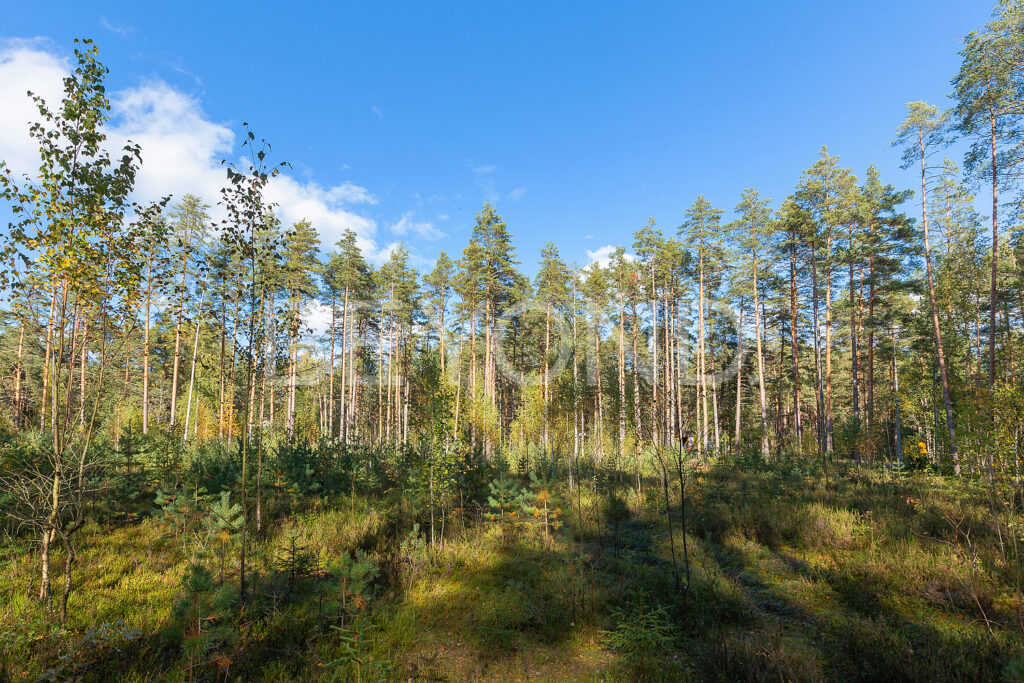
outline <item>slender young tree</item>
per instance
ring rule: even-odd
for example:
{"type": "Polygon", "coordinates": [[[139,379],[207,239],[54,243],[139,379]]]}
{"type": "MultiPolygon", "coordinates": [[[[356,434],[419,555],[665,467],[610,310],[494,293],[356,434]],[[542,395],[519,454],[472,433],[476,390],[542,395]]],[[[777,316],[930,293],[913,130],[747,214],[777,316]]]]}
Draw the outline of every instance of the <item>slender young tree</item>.
{"type": "MultiPolygon", "coordinates": [[[[98,60],[98,49],[88,40],[76,41],[74,71],[64,79],[61,105],[55,109],[42,98],[30,93],[40,118],[29,133],[39,149],[40,167],[35,177],[16,180],[8,168],[0,168],[0,194],[11,203],[13,218],[0,244],[0,287],[18,292],[36,281],[49,281],[52,295],[47,363],[52,377],[49,398],[49,445],[2,485],[16,504],[13,514],[40,535],[40,600],[53,612],[50,565],[52,545],[59,540],[65,552],[64,587],[60,605],[60,622],[65,625],[76,551],[72,536],[85,523],[83,502],[85,475],[92,465],[91,445],[106,387],[105,375],[111,360],[110,348],[124,345],[140,294],[140,267],[134,248],[142,237],[140,223],[127,224],[124,217],[135,208],[129,199],[141,161],[141,149],[131,141],[122,148],[120,158],[111,158],[107,150],[105,126],[111,110],[103,82],[109,70],[98,60]],[[72,410],[75,365],[85,347],[87,320],[98,332],[96,379],[88,396],[82,391],[82,420],[72,410]]],[[[146,221],[155,220],[154,211],[143,211],[146,221]]]]}
{"type": "MultiPolygon", "coordinates": [[[[269,181],[279,173],[284,163],[273,166],[267,161],[270,148],[264,139],[258,140],[248,126],[241,146],[249,164],[238,168],[223,160],[228,180],[222,191],[222,203],[227,214],[221,225],[224,237],[241,265],[237,275],[246,300],[246,336],[244,397],[248,397],[250,417],[257,378],[256,358],[260,337],[259,316],[263,312],[260,294],[261,270],[268,257],[268,253],[276,254],[279,246],[275,237],[268,238],[265,227],[270,208],[264,198],[264,192],[269,181]]],[[[240,479],[242,518],[239,559],[239,593],[243,604],[247,599],[247,549],[250,514],[248,499],[249,480],[248,471],[252,434],[250,429],[239,429],[241,464],[240,479]]],[[[263,442],[261,438],[258,445],[262,455],[263,442]]]]}

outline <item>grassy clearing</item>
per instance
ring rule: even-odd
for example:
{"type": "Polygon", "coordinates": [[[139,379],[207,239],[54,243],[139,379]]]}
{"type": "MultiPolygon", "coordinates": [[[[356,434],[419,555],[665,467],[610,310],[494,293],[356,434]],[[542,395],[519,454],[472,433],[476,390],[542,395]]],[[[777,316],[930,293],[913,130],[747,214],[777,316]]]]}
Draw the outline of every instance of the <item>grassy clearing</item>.
{"type": "MultiPolygon", "coordinates": [[[[723,463],[695,471],[687,490],[689,587],[686,578],[678,500],[673,500],[673,539],[655,488],[639,493],[612,483],[562,496],[566,526],[546,539],[538,527],[508,529],[467,513],[465,524],[453,521],[435,548],[412,541],[410,515],[401,499],[343,498],[284,518],[254,543],[253,601],[239,612],[211,606],[201,619],[210,641],[193,657],[182,618],[183,578],[190,570],[189,545],[151,517],[125,526],[84,528],[67,630],[53,629],[36,601],[36,560],[25,545],[8,544],[0,566],[0,608],[3,679],[34,680],[39,674],[88,680],[526,680],[780,680],[1020,680],[1024,669],[1020,562],[992,523],[986,490],[923,475],[897,479],[876,470],[833,471],[827,480],[775,466],[746,468],[723,463]],[[377,574],[358,592],[334,562],[359,551],[372,561],[377,574]],[[317,560],[291,578],[279,561],[290,546],[309,549],[317,560]],[[682,585],[677,591],[671,566],[674,548],[682,585]]],[[[234,559],[226,563],[225,586],[236,581],[234,559]]],[[[204,559],[219,586],[217,558],[204,559]]]]}

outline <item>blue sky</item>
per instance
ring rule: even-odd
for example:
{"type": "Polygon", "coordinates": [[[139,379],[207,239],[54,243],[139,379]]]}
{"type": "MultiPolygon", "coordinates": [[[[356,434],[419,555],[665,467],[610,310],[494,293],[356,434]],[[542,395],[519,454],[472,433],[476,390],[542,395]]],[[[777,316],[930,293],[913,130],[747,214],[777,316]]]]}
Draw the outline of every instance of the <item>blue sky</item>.
{"type": "MultiPolygon", "coordinates": [[[[378,259],[399,239],[408,243],[422,269],[443,249],[458,256],[482,201],[492,200],[509,223],[525,270],[533,274],[540,246],[554,240],[565,258],[586,264],[603,246],[632,243],[632,234],[650,215],[671,232],[698,193],[729,210],[747,185],[776,200],[788,194],[824,144],[860,176],[874,162],[888,181],[913,188],[914,178],[899,169],[899,154],[888,146],[908,101],[922,99],[946,107],[961,36],[985,23],[995,1],[921,0],[894,2],[674,3],[359,3],[200,3],[49,3],[7,3],[0,32],[0,100],[10,100],[27,79],[50,80],[71,51],[74,36],[94,37],[111,72],[108,85],[118,104],[120,133],[153,142],[152,160],[162,161],[141,191],[180,187],[209,193],[216,162],[230,151],[244,120],[273,144],[275,156],[293,164],[289,182],[277,191],[290,217],[307,210],[328,236],[351,224],[378,259]]],[[[0,157],[10,156],[19,113],[0,114],[0,157]]]]}

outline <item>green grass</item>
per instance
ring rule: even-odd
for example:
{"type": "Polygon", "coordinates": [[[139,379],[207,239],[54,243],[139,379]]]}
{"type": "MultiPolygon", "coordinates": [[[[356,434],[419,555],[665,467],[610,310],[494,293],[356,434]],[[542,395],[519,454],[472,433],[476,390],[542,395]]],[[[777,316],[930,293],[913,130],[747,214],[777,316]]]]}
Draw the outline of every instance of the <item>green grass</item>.
{"type": "MultiPolygon", "coordinates": [[[[673,501],[675,539],[670,539],[656,487],[640,495],[626,488],[616,490],[627,511],[610,524],[602,513],[610,508],[604,496],[584,488],[578,501],[562,500],[566,525],[547,543],[535,528],[503,533],[496,525],[451,522],[442,544],[412,558],[399,546],[414,518],[396,496],[320,501],[313,509],[272,522],[253,547],[254,601],[243,612],[213,613],[208,626],[229,631],[190,670],[196,680],[354,680],[421,680],[1020,680],[1024,670],[1020,559],[1000,544],[985,488],[923,475],[896,480],[881,471],[840,469],[825,479],[775,467],[743,468],[724,463],[696,470],[688,488],[689,587],[676,590],[672,572],[672,542],[681,571],[683,562],[678,500],[673,501]],[[326,569],[332,559],[360,548],[381,570],[365,596],[367,605],[340,618],[336,604],[343,596],[339,578],[326,569]],[[286,588],[271,566],[290,537],[318,553],[323,565],[294,587],[286,588]]],[[[191,560],[189,545],[149,518],[127,526],[88,526],[80,532],[68,628],[56,629],[37,603],[37,559],[26,542],[8,545],[0,558],[0,679],[33,680],[46,670],[87,680],[189,680],[189,665],[175,608],[183,593],[181,581],[191,560]],[[98,630],[104,624],[124,624],[111,633],[98,630]]],[[[226,582],[235,582],[236,562],[231,561],[226,582]]],[[[215,576],[219,564],[206,558],[215,576]]]]}

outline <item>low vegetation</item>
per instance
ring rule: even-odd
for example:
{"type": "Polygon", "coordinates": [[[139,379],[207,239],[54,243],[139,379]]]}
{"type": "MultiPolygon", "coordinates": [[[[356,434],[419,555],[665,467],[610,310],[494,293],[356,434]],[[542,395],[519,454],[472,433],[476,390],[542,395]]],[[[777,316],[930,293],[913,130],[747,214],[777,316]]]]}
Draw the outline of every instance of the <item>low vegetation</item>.
{"type": "Polygon", "coordinates": [[[846,465],[796,459],[765,462],[758,456],[682,461],[687,513],[682,517],[678,475],[670,479],[667,517],[663,484],[652,469],[637,480],[614,469],[581,471],[573,488],[555,467],[526,471],[465,457],[445,496],[432,498],[420,482],[428,460],[411,451],[375,452],[324,446],[276,453],[273,467],[304,457],[335,490],[304,491],[302,482],[284,478],[267,493],[264,530],[249,539],[250,585],[244,604],[238,592],[239,537],[232,489],[218,489],[217,468],[207,466],[205,478],[156,492],[156,472],[143,461],[133,475],[140,486],[129,507],[103,506],[83,529],[67,626],[55,625],[37,599],[38,573],[33,548],[14,538],[5,543],[0,579],[2,675],[14,680],[330,680],[613,679],[811,680],[948,679],[1018,680],[1024,671],[1020,514],[993,513],[991,490],[926,473],[846,465]],[[349,480],[366,460],[379,464],[353,486],[349,480]]]}

